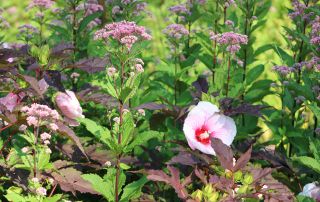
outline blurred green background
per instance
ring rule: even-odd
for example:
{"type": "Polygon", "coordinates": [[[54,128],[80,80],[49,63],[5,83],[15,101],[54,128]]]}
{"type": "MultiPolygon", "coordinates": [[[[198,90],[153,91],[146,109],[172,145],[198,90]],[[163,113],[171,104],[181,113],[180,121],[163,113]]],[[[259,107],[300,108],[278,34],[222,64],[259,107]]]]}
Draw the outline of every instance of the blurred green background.
{"type": "MultiPolygon", "coordinates": [[[[165,37],[162,31],[166,26],[173,22],[168,20],[170,16],[168,8],[173,5],[184,2],[185,1],[169,0],[145,0],[148,4],[147,10],[149,11],[147,16],[140,24],[144,25],[151,31],[153,38],[150,50],[146,51],[144,55],[159,61],[164,60],[169,54],[168,48],[165,37]]],[[[267,23],[262,27],[253,33],[257,39],[255,45],[255,49],[265,44],[277,44],[285,49],[286,44],[282,37],[284,30],[282,26],[290,26],[291,21],[288,17],[288,12],[287,8],[290,7],[290,0],[272,0],[272,5],[266,17],[267,23]]],[[[2,15],[10,24],[10,28],[1,31],[5,36],[5,42],[18,42],[16,38],[18,31],[18,27],[25,24],[32,24],[33,13],[26,9],[30,1],[28,0],[0,0],[0,8],[3,10],[2,15]]],[[[261,64],[265,64],[266,68],[265,72],[260,78],[275,78],[274,72],[269,71],[274,64],[281,64],[280,58],[272,51],[268,51],[258,57],[260,57],[258,62],[261,64]]],[[[266,97],[265,101],[274,106],[280,105],[277,97],[273,96],[271,98],[266,97]]],[[[161,64],[156,68],[156,62],[150,67],[151,71],[161,68],[161,64]]]]}

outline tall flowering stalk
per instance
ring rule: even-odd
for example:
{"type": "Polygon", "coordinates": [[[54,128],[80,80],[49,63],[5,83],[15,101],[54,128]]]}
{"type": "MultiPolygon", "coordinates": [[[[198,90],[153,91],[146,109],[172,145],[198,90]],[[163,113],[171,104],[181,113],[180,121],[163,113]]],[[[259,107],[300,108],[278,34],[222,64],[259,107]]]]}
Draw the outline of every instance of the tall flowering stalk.
{"type": "MultiPolygon", "coordinates": [[[[138,25],[134,22],[123,21],[107,24],[103,29],[96,31],[94,38],[97,40],[101,39],[105,41],[105,43],[109,45],[113,43],[120,47],[112,50],[113,58],[112,57],[113,65],[107,69],[107,78],[110,85],[108,88],[109,93],[118,100],[118,112],[119,116],[113,119],[117,128],[115,136],[117,139],[117,143],[119,146],[128,144],[128,138],[126,134],[125,122],[126,116],[130,116],[130,112],[126,109],[124,107],[129,104],[129,100],[135,93],[138,87],[140,79],[140,75],[144,70],[143,66],[144,62],[138,58],[133,58],[133,56],[137,54],[137,50],[133,48],[137,44],[142,41],[151,39],[151,35],[147,33],[144,27],[138,25]]],[[[115,185],[114,189],[115,197],[114,201],[118,202],[121,187],[119,187],[121,170],[120,165],[120,160],[124,154],[122,150],[115,153],[117,153],[115,180],[115,185]]]]}
{"type": "Polygon", "coordinates": [[[179,92],[178,86],[177,85],[178,79],[177,77],[179,69],[180,59],[180,55],[179,53],[182,41],[189,35],[189,31],[181,24],[169,24],[163,31],[163,33],[166,34],[169,40],[170,46],[172,47],[173,51],[174,70],[174,104],[178,103],[177,102],[177,95],[179,92]]]}
{"type": "Polygon", "coordinates": [[[241,47],[240,45],[247,44],[248,40],[247,36],[232,32],[227,32],[220,34],[216,34],[212,32],[211,34],[210,32],[211,37],[209,38],[212,40],[216,43],[221,47],[223,52],[227,53],[227,69],[226,88],[225,93],[226,97],[228,97],[229,89],[229,85],[231,77],[230,77],[232,61],[235,57],[235,54],[239,51],[241,47]]]}
{"type": "MultiPolygon", "coordinates": [[[[28,136],[29,135],[31,142],[33,149],[32,153],[33,159],[32,163],[29,164],[33,164],[33,177],[37,177],[38,170],[37,163],[39,160],[38,153],[44,149],[46,153],[50,154],[52,152],[48,146],[50,143],[49,139],[51,138],[51,135],[45,132],[40,135],[40,127],[45,126],[50,130],[50,134],[58,129],[56,122],[59,121],[60,117],[59,113],[55,110],[50,109],[48,106],[35,103],[30,106],[31,107],[25,106],[20,110],[27,116],[26,118],[27,124],[33,128],[33,134],[28,132],[25,126],[24,130],[28,136]],[[39,148],[39,137],[41,138],[42,142],[45,146],[44,147],[40,146],[39,148]]],[[[27,153],[27,148],[26,150],[21,152],[27,153]]]]}

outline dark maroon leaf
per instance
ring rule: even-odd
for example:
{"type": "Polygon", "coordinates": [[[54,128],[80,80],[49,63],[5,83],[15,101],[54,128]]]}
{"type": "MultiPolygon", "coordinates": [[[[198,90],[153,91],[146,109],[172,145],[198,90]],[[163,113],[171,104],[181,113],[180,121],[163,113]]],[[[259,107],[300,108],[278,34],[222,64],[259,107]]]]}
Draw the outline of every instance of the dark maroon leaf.
{"type": "Polygon", "coordinates": [[[43,97],[43,95],[38,83],[38,80],[36,78],[29,76],[25,75],[21,75],[21,76],[31,87],[40,97],[43,97]]]}
{"type": "Polygon", "coordinates": [[[92,184],[87,181],[83,180],[81,176],[82,174],[81,172],[71,167],[63,168],[67,166],[65,165],[60,165],[62,163],[61,161],[53,164],[56,166],[54,167],[59,168],[57,172],[53,172],[49,174],[54,178],[55,183],[58,183],[61,189],[66,192],[72,192],[73,195],[76,195],[76,192],[85,193],[98,194],[100,194],[93,190],[93,189],[91,185],[92,184]],[[58,164],[60,164],[59,165],[55,165],[58,164]]]}
{"type": "Polygon", "coordinates": [[[237,160],[235,165],[232,170],[233,172],[237,172],[236,171],[245,167],[249,161],[251,157],[252,147],[252,145],[245,153],[241,155],[239,159],[237,160]]]}
{"type": "Polygon", "coordinates": [[[61,134],[66,135],[69,139],[73,141],[80,150],[85,157],[87,158],[87,156],[81,143],[79,137],[78,138],[72,129],[71,129],[67,126],[60,122],[57,123],[57,124],[59,128],[58,127],[58,132],[61,134]]]}
{"type": "Polygon", "coordinates": [[[197,80],[191,84],[195,87],[196,91],[193,96],[199,98],[201,98],[202,94],[203,93],[207,93],[209,88],[208,82],[207,82],[206,78],[199,76],[197,80]]]}
{"type": "Polygon", "coordinates": [[[233,166],[233,153],[231,149],[231,148],[226,145],[219,139],[215,138],[211,138],[211,144],[221,165],[224,168],[230,170],[232,170],[233,166]]]}
{"type": "Polygon", "coordinates": [[[168,165],[168,169],[171,173],[171,176],[168,175],[161,170],[146,170],[148,180],[164,182],[169,185],[173,187],[179,198],[184,199],[184,200],[189,196],[185,186],[191,182],[191,181],[189,178],[190,176],[185,179],[184,182],[181,183],[180,178],[180,173],[176,168],[169,166],[168,165]]]}
{"type": "Polygon", "coordinates": [[[174,156],[167,164],[177,164],[175,163],[179,164],[192,166],[202,162],[200,160],[190,153],[186,152],[179,152],[178,155],[174,156]]]}
{"type": "Polygon", "coordinates": [[[51,53],[51,57],[59,57],[59,58],[68,56],[69,54],[70,56],[70,52],[74,49],[74,46],[70,43],[61,43],[52,48],[51,53]]]}
{"type": "Polygon", "coordinates": [[[147,103],[140,105],[139,106],[134,108],[135,109],[143,109],[156,110],[160,110],[168,108],[165,106],[167,105],[161,104],[157,104],[159,103],[150,102],[152,103],[147,103]]]}
{"type": "Polygon", "coordinates": [[[263,178],[270,174],[271,174],[272,170],[271,168],[266,168],[262,169],[255,169],[251,170],[251,174],[252,173],[254,178],[254,182],[258,182],[259,181],[263,178]]]}
{"type": "Polygon", "coordinates": [[[204,171],[197,168],[195,170],[195,175],[200,179],[203,184],[208,184],[207,176],[206,176],[204,171]]]}
{"type": "Polygon", "coordinates": [[[44,78],[48,85],[49,85],[56,88],[56,89],[60,91],[65,92],[65,89],[61,81],[61,73],[59,71],[53,70],[46,70],[44,73],[44,78]]]}
{"type": "Polygon", "coordinates": [[[106,69],[106,67],[110,62],[108,58],[102,58],[104,59],[98,58],[90,58],[86,59],[83,59],[79,61],[72,67],[77,68],[78,68],[82,70],[87,72],[88,73],[93,73],[100,72],[106,69]]]}

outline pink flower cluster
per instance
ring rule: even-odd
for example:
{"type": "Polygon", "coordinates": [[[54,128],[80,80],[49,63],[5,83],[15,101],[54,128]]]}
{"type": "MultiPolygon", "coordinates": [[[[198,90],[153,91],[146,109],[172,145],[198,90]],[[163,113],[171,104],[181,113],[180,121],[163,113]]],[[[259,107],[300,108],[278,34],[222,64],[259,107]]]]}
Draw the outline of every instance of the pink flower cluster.
{"type": "Polygon", "coordinates": [[[293,8],[293,12],[290,13],[289,16],[291,19],[295,19],[295,18],[300,16],[300,17],[304,18],[305,16],[305,9],[308,7],[303,3],[302,3],[298,0],[293,0],[292,3],[293,8]]]}
{"type": "Polygon", "coordinates": [[[164,34],[168,35],[168,36],[176,39],[180,39],[184,36],[189,35],[189,31],[181,24],[170,24],[172,25],[168,25],[163,31],[164,34]]]}
{"type": "Polygon", "coordinates": [[[296,71],[297,70],[292,67],[284,66],[275,66],[271,69],[279,73],[280,75],[285,76],[291,73],[296,71]]]}
{"type": "Polygon", "coordinates": [[[85,16],[87,16],[94,13],[99,11],[103,11],[103,7],[95,0],[88,0],[88,2],[86,3],[81,4],[75,9],[78,11],[84,10],[85,12],[85,16]]]}
{"type": "Polygon", "coordinates": [[[211,35],[210,39],[217,42],[219,46],[220,45],[225,45],[226,47],[227,45],[226,50],[232,54],[233,54],[239,51],[241,47],[239,46],[242,44],[246,44],[248,43],[248,39],[246,35],[244,35],[232,32],[227,32],[220,34],[216,34],[212,32],[209,34],[211,35]]]}
{"type": "Polygon", "coordinates": [[[318,16],[312,21],[311,25],[312,23],[311,34],[311,41],[310,39],[311,44],[316,45],[314,46],[318,46],[319,51],[320,49],[320,21],[320,16],[318,16]]]}
{"type": "Polygon", "coordinates": [[[118,41],[119,42],[124,45],[129,49],[131,48],[134,43],[135,43],[139,40],[151,40],[151,35],[147,33],[145,28],[142,26],[137,26],[135,22],[121,21],[122,22],[117,22],[109,24],[106,25],[105,28],[98,30],[95,34],[94,38],[95,40],[100,39],[107,39],[111,38],[118,41]]]}
{"type": "Polygon", "coordinates": [[[25,106],[20,110],[23,112],[27,115],[27,122],[29,126],[33,125],[33,126],[37,127],[41,125],[42,123],[47,122],[54,122],[60,119],[60,115],[59,114],[56,110],[52,110],[52,109],[45,105],[41,105],[36,103],[34,103],[29,107],[30,106],[25,106]]]}
{"type": "Polygon", "coordinates": [[[183,14],[182,15],[188,14],[186,15],[191,15],[191,13],[188,8],[187,8],[185,4],[178,4],[180,5],[173,6],[169,8],[169,11],[175,14],[179,15],[183,14]]]}
{"type": "Polygon", "coordinates": [[[46,8],[46,9],[50,8],[53,4],[54,2],[51,0],[32,0],[29,5],[28,8],[30,9],[34,7],[46,8]]]}
{"type": "Polygon", "coordinates": [[[141,14],[143,12],[144,12],[147,6],[147,3],[143,2],[142,3],[138,3],[136,6],[135,11],[134,9],[133,14],[137,16],[141,14]]]}
{"type": "MultiPolygon", "coordinates": [[[[92,14],[96,12],[103,11],[103,7],[96,1],[98,0],[88,0],[87,3],[80,4],[76,9],[78,11],[84,11],[84,16],[87,16],[92,14]]],[[[93,27],[99,24],[101,24],[101,20],[98,18],[97,18],[90,22],[90,24],[88,26],[92,28],[93,27]]]]}

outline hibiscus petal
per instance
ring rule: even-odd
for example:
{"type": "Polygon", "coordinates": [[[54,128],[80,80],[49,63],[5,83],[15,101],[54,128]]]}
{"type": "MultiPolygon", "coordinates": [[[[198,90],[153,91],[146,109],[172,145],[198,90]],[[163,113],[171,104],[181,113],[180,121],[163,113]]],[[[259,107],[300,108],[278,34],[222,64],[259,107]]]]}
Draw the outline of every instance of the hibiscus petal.
{"type": "Polygon", "coordinates": [[[219,116],[223,116],[224,122],[223,126],[214,131],[214,137],[219,139],[225,144],[229,146],[231,145],[237,132],[235,123],[233,119],[229,117],[222,115],[219,116]]]}
{"type": "Polygon", "coordinates": [[[213,115],[214,114],[219,112],[219,110],[217,106],[212,104],[212,103],[204,101],[200,101],[197,106],[194,107],[189,113],[189,115],[194,115],[203,116],[207,119],[213,115]]]}
{"type": "Polygon", "coordinates": [[[205,125],[209,133],[214,133],[211,135],[214,135],[215,131],[217,131],[224,126],[225,122],[226,122],[226,118],[225,118],[226,116],[218,114],[217,112],[216,114],[212,115],[209,119],[205,121],[205,125]]]}

